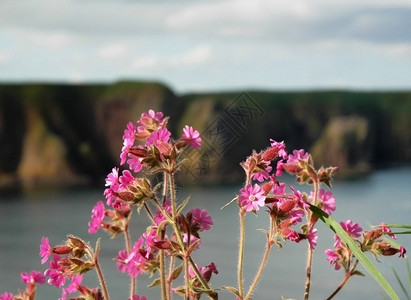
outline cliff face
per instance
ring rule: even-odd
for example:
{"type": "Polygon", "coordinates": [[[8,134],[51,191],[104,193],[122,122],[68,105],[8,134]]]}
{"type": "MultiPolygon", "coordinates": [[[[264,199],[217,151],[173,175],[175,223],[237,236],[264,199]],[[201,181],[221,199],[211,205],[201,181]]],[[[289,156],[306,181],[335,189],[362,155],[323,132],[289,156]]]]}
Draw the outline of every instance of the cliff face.
{"type": "Polygon", "coordinates": [[[157,83],[122,82],[112,85],[50,85],[44,84],[0,85],[0,187],[12,185],[65,184],[101,182],[112,167],[118,166],[124,128],[129,121],[136,121],[141,113],[151,108],[171,116],[170,126],[173,133],[180,135],[185,124],[190,124],[201,132],[204,140],[202,150],[188,154],[189,162],[179,178],[183,180],[197,180],[201,176],[201,182],[219,183],[242,179],[242,172],[238,164],[254,149],[259,150],[268,146],[270,138],[286,141],[288,150],[303,148],[311,151],[316,165],[339,165],[342,174],[350,175],[365,172],[382,164],[411,163],[411,93],[294,92],[286,93],[264,92],[200,94],[177,96],[165,86],[157,83]]]}

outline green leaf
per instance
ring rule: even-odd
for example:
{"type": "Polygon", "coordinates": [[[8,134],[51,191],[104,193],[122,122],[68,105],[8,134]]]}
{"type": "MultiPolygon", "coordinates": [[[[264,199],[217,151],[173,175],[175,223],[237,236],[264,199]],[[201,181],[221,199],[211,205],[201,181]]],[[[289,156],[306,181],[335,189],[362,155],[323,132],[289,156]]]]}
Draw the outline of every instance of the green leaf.
{"type": "Polygon", "coordinates": [[[353,239],[346,233],[337,221],[332,218],[322,210],[310,204],[310,210],[315,214],[332,230],[336,233],[339,237],[349,248],[352,252],[355,257],[359,260],[364,267],[370,274],[379,284],[390,297],[395,300],[399,300],[400,299],[393,289],[381,273],[373,264],[365,254],[361,250],[357,245],[353,239]]]}
{"type": "Polygon", "coordinates": [[[181,203],[177,209],[177,215],[179,215],[184,208],[188,203],[191,197],[191,195],[189,196],[184,200],[182,204],[181,203]]]}
{"type": "Polygon", "coordinates": [[[183,268],[183,264],[180,264],[178,267],[173,270],[169,277],[171,279],[169,280],[174,280],[178,278],[183,268]]]}
{"type": "Polygon", "coordinates": [[[232,293],[238,297],[240,298],[240,294],[238,290],[235,288],[231,286],[222,286],[222,289],[224,289],[232,293]]]}
{"type": "Polygon", "coordinates": [[[161,281],[161,280],[162,279],[158,278],[156,279],[149,285],[147,286],[150,288],[155,287],[159,285],[160,285],[161,281]]]}

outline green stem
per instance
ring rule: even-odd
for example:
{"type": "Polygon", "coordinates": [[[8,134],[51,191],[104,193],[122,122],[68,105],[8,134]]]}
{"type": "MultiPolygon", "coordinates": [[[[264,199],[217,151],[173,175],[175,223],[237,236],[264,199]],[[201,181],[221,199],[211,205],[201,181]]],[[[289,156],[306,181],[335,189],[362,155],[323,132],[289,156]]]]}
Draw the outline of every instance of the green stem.
{"type": "Polygon", "coordinates": [[[150,209],[146,202],[144,202],[144,207],[148,217],[149,217],[150,221],[154,224],[155,223],[153,214],[152,214],[150,209]]]}
{"type": "Polygon", "coordinates": [[[166,281],[165,260],[164,250],[160,250],[159,254],[160,258],[160,267],[159,265],[160,270],[160,274],[161,290],[161,294],[162,300],[166,300],[169,299],[167,295],[166,281]]]}
{"type": "Polygon", "coordinates": [[[167,299],[170,300],[172,299],[171,286],[171,285],[173,278],[171,278],[171,276],[173,272],[175,260],[175,257],[173,256],[170,257],[169,268],[169,273],[168,271],[169,276],[167,280],[166,285],[167,299]]]}
{"type": "MultiPolygon", "coordinates": [[[[184,260],[186,259],[186,252],[187,250],[185,245],[180,231],[175,221],[177,216],[176,215],[176,202],[175,185],[174,178],[173,174],[167,173],[167,180],[168,178],[170,196],[172,212],[172,220],[171,224],[175,233],[178,242],[182,250],[183,254],[184,260]]],[[[190,264],[198,279],[202,285],[204,289],[211,290],[208,284],[199,271],[197,267],[191,257],[192,256],[188,256],[187,259],[188,264],[190,264]]],[[[188,271],[185,275],[188,276],[188,271]]]]}
{"type": "Polygon", "coordinates": [[[244,299],[246,300],[250,299],[261,277],[267,263],[269,255],[271,248],[274,243],[273,239],[274,233],[275,222],[274,222],[273,218],[270,218],[270,222],[269,231],[267,239],[267,242],[264,254],[259,268],[249,289],[249,290],[244,299]]]}
{"type": "MultiPolygon", "coordinates": [[[[307,256],[306,273],[306,277],[304,295],[304,300],[308,300],[309,298],[311,282],[312,267],[313,261],[313,250],[310,245],[311,244],[307,243],[308,251],[307,256]]],[[[314,194],[313,205],[317,204],[318,195],[319,191],[319,182],[317,177],[316,174],[311,176],[312,179],[314,183],[314,194]]],[[[310,210],[308,213],[308,222],[309,226],[308,230],[312,230],[310,229],[316,224],[310,224],[311,220],[312,213],[310,210]]]]}
{"type": "Polygon", "coordinates": [[[244,289],[243,282],[244,284],[243,275],[243,265],[244,253],[245,231],[245,212],[240,208],[239,212],[240,226],[240,238],[239,242],[238,261],[237,271],[238,285],[238,290],[240,297],[240,299],[242,299],[244,294],[244,289]]]}
{"type": "Polygon", "coordinates": [[[185,285],[185,299],[188,300],[189,300],[189,266],[188,259],[185,255],[184,258],[184,269],[185,277],[184,275],[185,285]]]}
{"type": "Polygon", "coordinates": [[[339,285],[334,291],[326,300],[330,300],[345,286],[348,281],[352,276],[354,273],[359,262],[357,259],[353,267],[350,272],[347,272],[344,278],[339,285]]]}
{"type": "Polygon", "coordinates": [[[304,296],[304,300],[308,300],[309,298],[310,289],[311,281],[311,276],[313,257],[313,251],[308,243],[307,263],[306,270],[306,278],[304,296]]]}
{"type": "Polygon", "coordinates": [[[202,276],[194,262],[190,256],[189,255],[188,260],[189,263],[196,275],[198,280],[199,280],[202,285],[204,289],[211,290],[208,284],[205,280],[203,276],[202,276]]]}
{"type": "MultiPolygon", "coordinates": [[[[131,245],[129,231],[128,222],[125,226],[124,235],[125,237],[126,249],[128,256],[131,252],[131,245]]],[[[133,295],[136,294],[136,277],[132,276],[131,275],[130,282],[130,299],[133,299],[133,295]]]]}
{"type": "Polygon", "coordinates": [[[98,239],[96,245],[96,247],[93,260],[98,278],[102,291],[104,300],[110,300],[107,288],[103,274],[98,260],[98,257],[100,249],[100,239],[98,239]]]}

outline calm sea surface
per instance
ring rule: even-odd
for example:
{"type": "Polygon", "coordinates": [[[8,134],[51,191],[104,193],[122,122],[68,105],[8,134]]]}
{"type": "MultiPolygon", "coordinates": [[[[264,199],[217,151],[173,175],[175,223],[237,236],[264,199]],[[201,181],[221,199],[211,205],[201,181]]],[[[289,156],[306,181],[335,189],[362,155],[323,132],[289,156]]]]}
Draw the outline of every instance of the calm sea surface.
{"type": "MultiPolygon", "coordinates": [[[[87,228],[91,210],[97,200],[103,200],[102,189],[51,190],[0,196],[0,294],[6,291],[15,293],[25,286],[20,281],[20,273],[24,271],[39,270],[43,271],[46,267],[40,264],[39,249],[40,241],[43,236],[48,236],[52,245],[60,243],[65,240],[66,235],[70,233],[94,244],[98,237],[102,237],[101,261],[113,300],[128,299],[128,281],[126,276],[117,272],[113,259],[119,250],[125,248],[122,237],[112,240],[102,231],[94,235],[88,235],[87,228]]],[[[361,179],[349,181],[338,181],[334,183],[333,192],[337,200],[337,211],[332,215],[338,220],[352,219],[366,229],[370,225],[382,222],[411,224],[411,167],[382,170],[361,179]]],[[[239,186],[223,187],[180,188],[181,198],[191,194],[190,208],[197,207],[208,209],[214,220],[213,229],[203,235],[202,247],[194,259],[202,266],[214,261],[220,272],[212,281],[212,287],[217,288],[223,285],[236,285],[236,263],[238,236],[238,223],[236,206],[232,205],[220,210],[223,205],[232,199],[239,190],[239,186]]],[[[253,299],[280,299],[282,295],[287,298],[302,299],[305,268],[306,243],[297,244],[288,242],[281,251],[273,248],[266,270],[253,299]]],[[[318,224],[320,237],[314,258],[312,289],[312,299],[325,299],[340,282],[344,274],[329,267],[324,254],[324,250],[333,246],[333,234],[322,224],[318,224]]],[[[262,210],[257,217],[251,214],[247,216],[245,280],[248,287],[263,253],[265,237],[257,229],[266,228],[268,219],[262,210]]],[[[335,299],[384,299],[383,292],[370,276],[354,277],[347,286],[335,299]]],[[[383,257],[377,265],[402,299],[402,294],[390,268],[395,268],[403,279],[407,280],[404,260],[393,257],[383,257]]],[[[61,294],[57,289],[45,285],[39,287],[37,300],[57,299],[61,294]]],[[[153,280],[140,277],[139,282],[139,294],[146,295],[151,300],[160,298],[157,288],[149,290],[144,287],[153,280]]],[[[137,216],[133,224],[135,238],[145,229],[146,215],[137,216]]],[[[402,244],[411,252],[411,236],[398,236],[398,242],[402,244]]],[[[97,285],[94,272],[85,275],[86,283],[93,287],[97,285]]],[[[220,291],[220,299],[235,299],[232,295],[225,291],[220,291]]]]}

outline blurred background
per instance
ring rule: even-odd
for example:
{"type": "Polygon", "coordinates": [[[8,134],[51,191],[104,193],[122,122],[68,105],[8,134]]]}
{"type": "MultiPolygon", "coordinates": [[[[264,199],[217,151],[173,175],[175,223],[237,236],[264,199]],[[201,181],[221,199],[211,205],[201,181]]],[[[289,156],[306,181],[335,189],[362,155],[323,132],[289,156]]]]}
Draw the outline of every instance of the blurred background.
{"type": "MultiPolygon", "coordinates": [[[[268,146],[270,138],[285,142],[289,151],[303,148],[311,153],[317,166],[335,165],[340,168],[334,186],[341,221],[357,215],[362,226],[381,222],[410,223],[411,203],[409,188],[411,181],[411,30],[411,2],[402,0],[362,1],[230,1],[166,1],[90,0],[22,1],[5,0],[0,3],[0,291],[17,291],[20,272],[41,268],[37,256],[41,235],[55,236],[57,244],[69,233],[87,235],[88,216],[95,202],[102,198],[105,176],[118,164],[123,132],[128,121],[136,121],[142,113],[150,108],[170,116],[170,129],[176,138],[180,137],[183,125],[190,124],[202,134],[204,142],[201,150],[191,153],[178,179],[184,193],[197,191],[215,199],[207,203],[218,207],[215,213],[238,192],[244,177],[239,164],[253,149],[260,150],[268,146]],[[20,261],[21,255],[28,250],[33,258],[28,263],[20,261]]],[[[340,296],[355,299],[374,298],[376,288],[370,278],[367,285],[362,281],[352,293],[340,296]]],[[[338,280],[327,276],[331,281],[325,288],[319,284],[317,298],[324,298],[338,280]]],[[[290,282],[290,286],[283,282],[284,296],[300,298],[290,282]]],[[[44,299],[59,297],[49,290],[44,299]]],[[[255,296],[263,298],[271,292],[264,290],[255,296]]],[[[401,241],[411,249],[411,242],[406,237],[401,241]]],[[[333,273],[324,262],[323,272],[333,273]]],[[[331,237],[322,247],[332,247],[331,237]]],[[[215,238],[226,240],[221,231],[215,238]]],[[[118,245],[113,244],[112,251],[118,251],[118,245]]],[[[284,265],[283,271],[295,268],[284,265]]],[[[236,234],[231,240],[235,248],[236,234]]],[[[318,260],[325,261],[320,252],[318,260]]],[[[387,267],[388,277],[393,272],[387,267]]]]}

